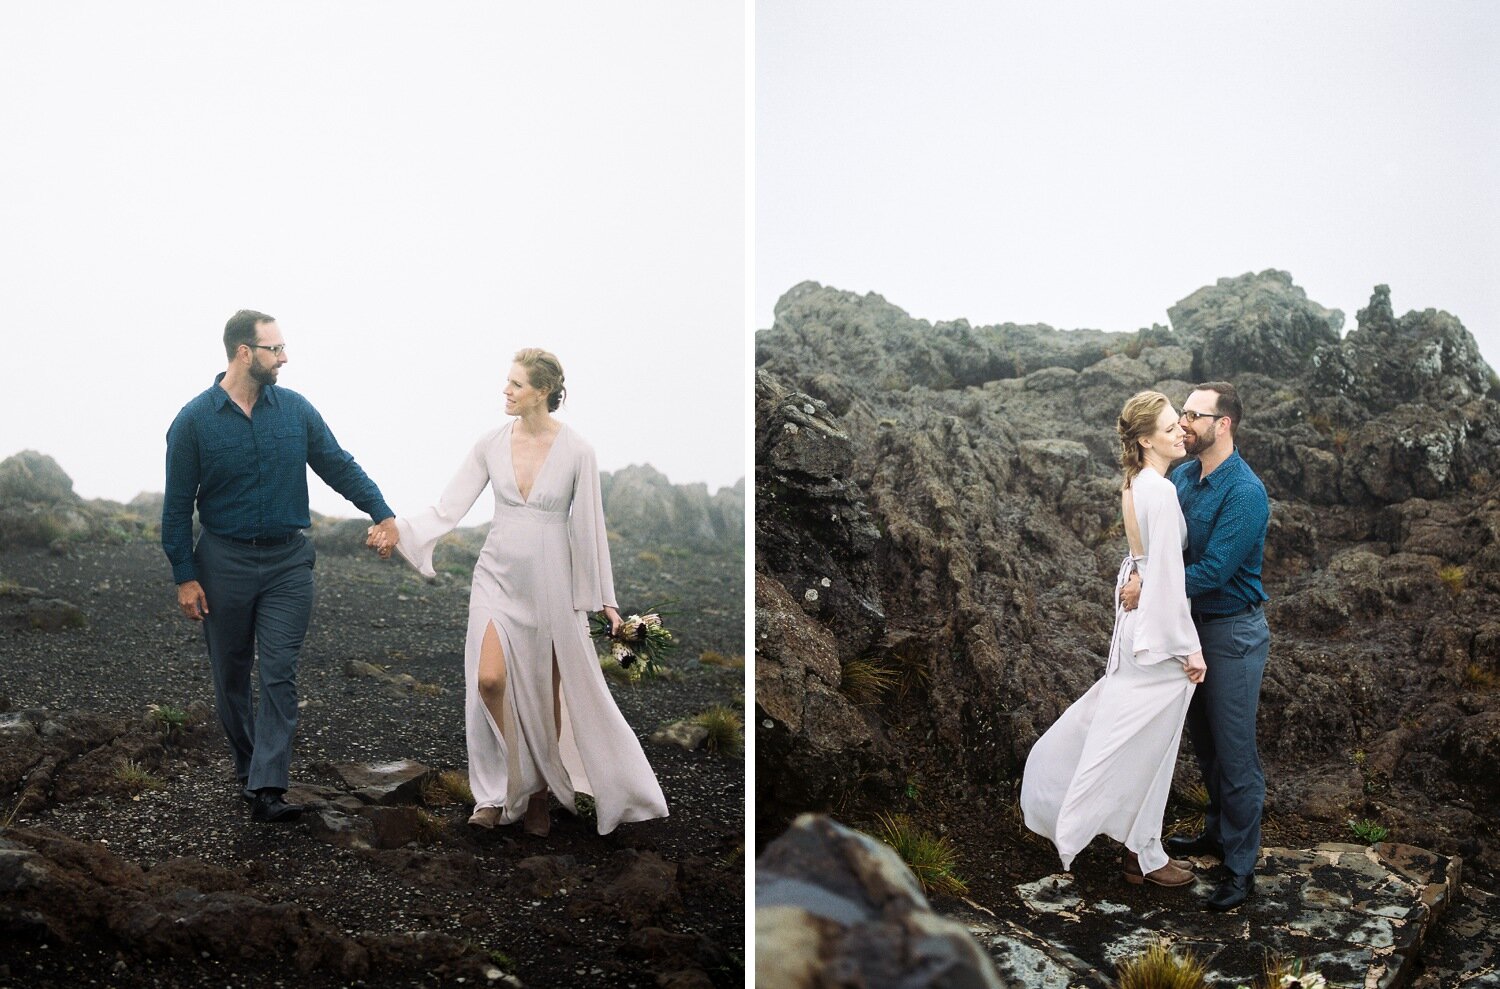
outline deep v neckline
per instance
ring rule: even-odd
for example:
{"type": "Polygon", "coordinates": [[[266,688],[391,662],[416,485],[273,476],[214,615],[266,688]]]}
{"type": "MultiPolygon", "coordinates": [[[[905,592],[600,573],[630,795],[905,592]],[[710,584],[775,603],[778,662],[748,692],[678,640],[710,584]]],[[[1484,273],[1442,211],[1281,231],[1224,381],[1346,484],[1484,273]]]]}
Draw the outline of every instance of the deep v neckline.
{"type": "Polygon", "coordinates": [[[514,453],[514,440],[515,430],[513,422],[510,433],[507,439],[508,454],[511,460],[512,483],[521,499],[521,505],[529,507],[530,494],[534,493],[537,484],[551,459],[552,454],[567,424],[560,424],[557,432],[554,436],[542,461],[538,466],[532,480],[530,490],[522,492],[516,468],[514,453]]]}

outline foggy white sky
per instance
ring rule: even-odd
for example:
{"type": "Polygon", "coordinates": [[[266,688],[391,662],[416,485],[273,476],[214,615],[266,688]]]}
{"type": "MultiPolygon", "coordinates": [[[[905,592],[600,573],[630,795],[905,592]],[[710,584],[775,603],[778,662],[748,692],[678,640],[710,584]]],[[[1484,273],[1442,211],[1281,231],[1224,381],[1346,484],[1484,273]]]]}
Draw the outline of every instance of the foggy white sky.
{"type": "MultiPolygon", "coordinates": [[[[745,13],[741,4],[686,1],[619,4],[371,3],[226,5],[178,2],[0,6],[0,333],[6,375],[0,394],[0,458],[29,447],[54,455],[85,497],[128,498],[162,488],[164,431],[177,410],[225,367],[221,329],[236,308],[255,308],[277,317],[289,348],[281,383],[308,396],[400,513],[432,502],[478,435],[505,420],[500,389],[514,350],[544,345],[562,358],[571,395],[561,416],[593,442],[604,470],[649,461],[673,481],[731,485],[745,473],[745,13]]],[[[358,512],[313,477],[312,508],[336,515],[358,512]]]]}
{"type": "Polygon", "coordinates": [[[1320,304],[1344,310],[1346,332],[1376,283],[1389,283],[1396,311],[1444,308],[1464,321],[1493,367],[1500,358],[1500,4],[1470,0],[1440,2],[992,3],[761,0],[756,10],[756,326],[769,327],[776,298],[802,279],[882,296],[918,317],[1128,331],[1166,320],[1168,306],[1219,277],[1282,268],[1320,304]]]}

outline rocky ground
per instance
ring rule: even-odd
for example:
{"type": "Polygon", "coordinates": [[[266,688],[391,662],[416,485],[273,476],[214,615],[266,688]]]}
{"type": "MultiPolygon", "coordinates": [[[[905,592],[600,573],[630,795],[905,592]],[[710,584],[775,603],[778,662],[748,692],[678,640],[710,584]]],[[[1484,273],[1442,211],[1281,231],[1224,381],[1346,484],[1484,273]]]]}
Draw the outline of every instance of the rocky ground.
{"type": "MultiPolygon", "coordinates": [[[[0,557],[0,804],[0,986],[486,985],[740,986],[744,974],[744,765],[740,757],[649,742],[646,750],[667,797],[672,816],[597,836],[587,822],[555,808],[552,835],[533,839],[515,826],[478,833],[464,824],[469,810],[431,782],[437,771],[464,768],[461,659],[468,580],[447,572],[432,581],[336,542],[339,526],[321,530],[317,605],[300,672],[301,714],[292,779],[322,810],[289,827],[253,824],[235,790],[225,744],[209,711],[211,686],[200,630],[178,616],[160,547],[132,536],[128,519],[111,540],[47,522],[52,548],[11,547],[0,557]],[[147,715],[150,704],[187,709],[195,722],[174,734],[147,715]],[[409,785],[372,789],[359,768],[392,770],[409,785]],[[155,779],[138,793],[119,776],[127,761],[155,779]]],[[[635,551],[617,553],[616,576],[626,608],[677,596],[682,642],[667,679],[611,685],[623,713],[641,736],[720,703],[743,709],[743,669],[700,663],[705,650],[733,656],[741,652],[738,558],[722,553],[684,589],[671,586],[674,557],[637,559],[635,551]]],[[[24,506],[12,513],[56,517],[24,506]]]]}
{"type": "MultiPolygon", "coordinates": [[[[1378,286],[1346,335],[1341,314],[1313,303],[1285,272],[1269,271],[1218,280],[1169,308],[1171,324],[1125,333],[916,320],[884,299],[804,282],[780,300],[774,326],[757,335],[756,442],[756,632],[757,842],[772,840],[799,811],[820,811],[865,828],[893,809],[952,839],[977,902],[1025,916],[1017,887],[1056,870],[1051,852],[1030,842],[1016,820],[1015,795],[1027,752],[1038,736],[1102,671],[1111,631],[1110,582],[1123,552],[1113,423],[1124,400],[1144,387],[1164,391],[1179,405],[1196,381],[1225,377],[1238,384],[1247,409],[1238,445],[1265,482],[1273,504],[1265,570],[1273,643],[1260,708],[1260,744],[1268,775],[1268,842],[1296,849],[1355,839],[1350,823],[1388,828],[1390,838],[1461,860],[1474,903],[1490,904],[1500,866],[1500,623],[1500,382],[1457,317],[1432,309],[1396,316],[1388,287],[1378,286]]],[[[1112,850],[1076,865],[1111,872],[1112,850]]],[[[1185,789],[1196,779],[1189,756],[1178,768],[1185,789]]],[[[1440,931],[1425,958],[1443,957],[1440,931]]]]}

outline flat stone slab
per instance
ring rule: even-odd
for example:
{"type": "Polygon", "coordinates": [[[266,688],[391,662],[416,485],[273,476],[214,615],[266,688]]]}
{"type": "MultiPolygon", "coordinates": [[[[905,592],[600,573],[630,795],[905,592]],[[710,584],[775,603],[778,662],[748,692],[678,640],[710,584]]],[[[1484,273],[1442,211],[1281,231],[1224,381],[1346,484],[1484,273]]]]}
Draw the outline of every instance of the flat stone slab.
{"type": "MultiPolygon", "coordinates": [[[[1116,962],[1164,938],[1180,951],[1193,953],[1209,971],[1210,986],[1255,985],[1268,955],[1297,958],[1335,984],[1377,989],[1395,989],[1409,984],[1422,947],[1460,891],[1461,861],[1403,844],[1388,842],[1372,846],[1328,842],[1306,850],[1266,848],[1257,869],[1255,893],[1245,905],[1222,915],[1201,909],[1218,878],[1212,858],[1194,862],[1195,884],[1178,890],[1125,886],[1117,871],[1105,879],[1058,873],[1015,888],[1027,915],[1024,925],[977,908],[950,911],[948,916],[965,923],[993,958],[1003,977],[1016,984],[1058,988],[1113,986],[1116,962]]],[[[1481,974],[1494,951],[1472,958],[1470,971],[1481,974]]]]}
{"type": "Polygon", "coordinates": [[[433,772],[429,767],[412,760],[400,760],[392,762],[357,764],[337,764],[331,767],[344,788],[368,803],[387,805],[401,803],[415,803],[419,798],[422,785],[433,772]]]}

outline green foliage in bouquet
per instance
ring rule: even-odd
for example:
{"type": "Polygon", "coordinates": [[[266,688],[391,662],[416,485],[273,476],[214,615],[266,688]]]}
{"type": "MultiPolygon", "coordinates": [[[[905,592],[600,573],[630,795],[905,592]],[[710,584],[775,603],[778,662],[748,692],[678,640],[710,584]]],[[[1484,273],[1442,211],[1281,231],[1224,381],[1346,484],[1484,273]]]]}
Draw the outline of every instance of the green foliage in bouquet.
{"type": "Polygon", "coordinates": [[[642,613],[625,616],[618,632],[611,636],[609,619],[601,612],[590,616],[590,633],[593,638],[608,646],[610,656],[635,679],[642,675],[655,676],[659,674],[659,664],[677,645],[675,638],[662,622],[661,610],[653,608],[642,613]]]}

